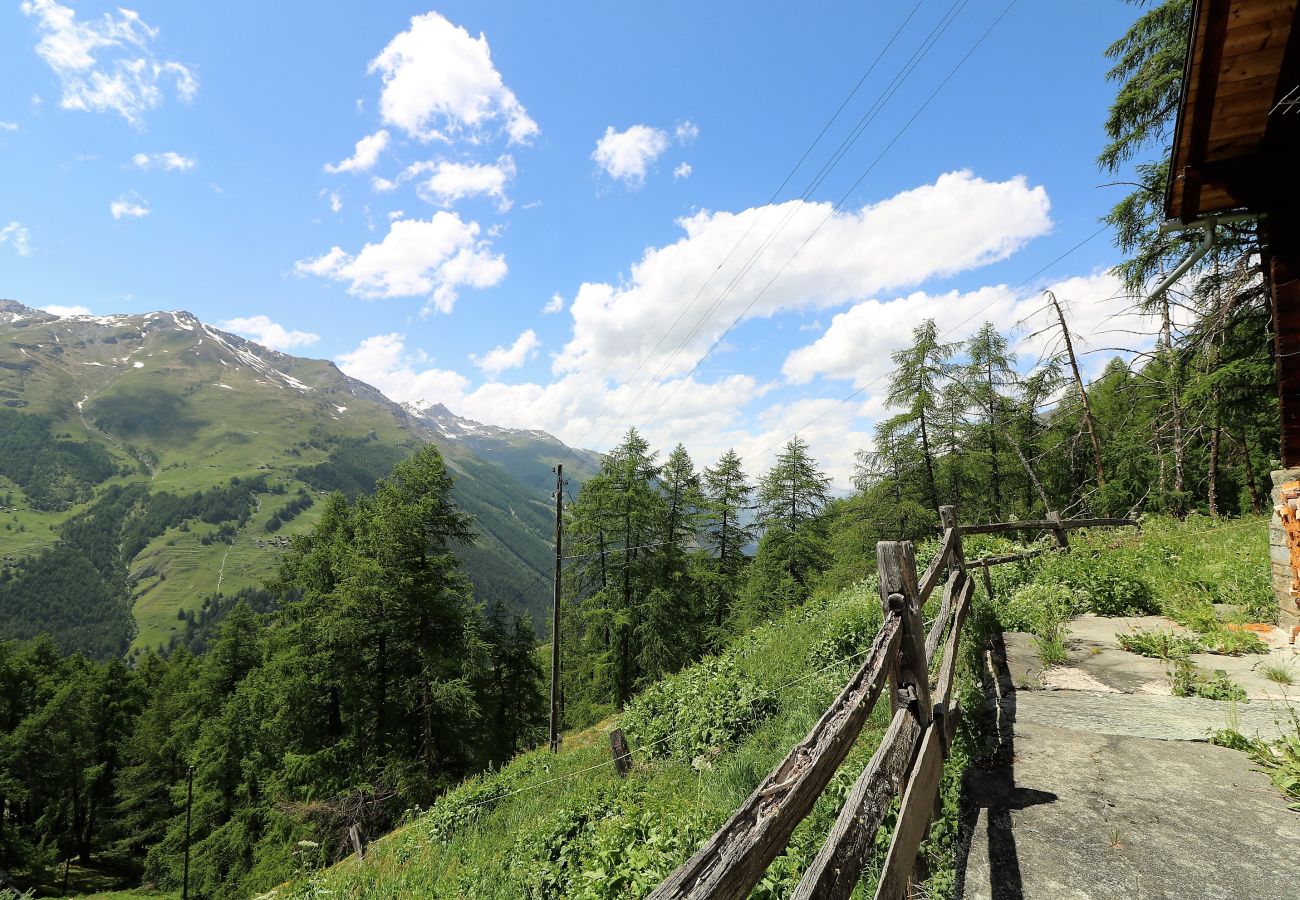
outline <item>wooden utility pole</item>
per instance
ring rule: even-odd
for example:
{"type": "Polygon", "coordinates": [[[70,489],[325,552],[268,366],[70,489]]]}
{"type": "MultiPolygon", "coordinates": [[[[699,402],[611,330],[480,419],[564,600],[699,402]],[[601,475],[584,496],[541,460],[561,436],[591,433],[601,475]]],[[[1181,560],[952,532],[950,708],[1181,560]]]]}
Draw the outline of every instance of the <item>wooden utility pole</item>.
{"type": "Polygon", "coordinates": [[[553,753],[558,751],[561,741],[559,732],[560,678],[560,627],[562,580],[562,536],[563,494],[564,484],[561,463],[555,467],[556,478],[555,499],[555,549],[552,632],[550,719],[550,748],[553,753]]]}
{"type": "Polygon", "coordinates": [[[190,860],[191,826],[192,816],[193,782],[194,766],[190,765],[187,771],[187,797],[184,851],[183,883],[182,900],[188,900],[188,891],[190,860]]]}

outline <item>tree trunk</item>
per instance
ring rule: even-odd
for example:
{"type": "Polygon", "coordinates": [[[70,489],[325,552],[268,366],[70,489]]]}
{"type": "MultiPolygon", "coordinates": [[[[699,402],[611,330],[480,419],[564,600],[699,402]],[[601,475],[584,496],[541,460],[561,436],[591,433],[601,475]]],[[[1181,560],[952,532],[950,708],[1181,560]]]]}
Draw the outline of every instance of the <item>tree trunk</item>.
{"type": "Polygon", "coordinates": [[[1258,515],[1262,514],[1263,509],[1253,467],[1248,440],[1248,435],[1244,427],[1241,434],[1237,440],[1241,447],[1244,459],[1245,475],[1254,513],[1258,515]]]}
{"type": "Polygon", "coordinates": [[[1208,495],[1208,502],[1209,514],[1213,517],[1219,516],[1217,489],[1221,427],[1220,402],[1220,389],[1216,386],[1212,393],[1212,408],[1213,424],[1211,432],[1209,448],[1208,495]]]}
{"type": "Polygon", "coordinates": [[[1173,350],[1170,305],[1167,291],[1161,297],[1162,327],[1161,331],[1168,368],[1168,386],[1173,437],[1174,481],[1173,485],[1174,497],[1174,514],[1180,517],[1184,514],[1182,496],[1185,483],[1184,471],[1185,467],[1185,452],[1183,438],[1183,425],[1180,398],[1180,364],[1173,350]]]}
{"type": "Polygon", "coordinates": [[[1000,473],[998,458],[996,415],[996,401],[993,382],[992,363],[991,358],[987,367],[987,381],[989,405],[988,411],[989,436],[991,471],[991,492],[995,516],[1001,514],[1000,473]]]}
{"type": "Polygon", "coordinates": [[[926,469],[929,486],[929,492],[933,509],[937,516],[939,511],[939,499],[937,495],[937,487],[929,443],[926,419],[923,409],[919,418],[924,462],[926,469]]]}
{"type": "Polygon", "coordinates": [[[1052,508],[1047,495],[1029,460],[1018,442],[1012,438],[1008,439],[1028,476],[1029,480],[1042,503],[1045,512],[1052,508]]]}
{"type": "Polygon", "coordinates": [[[1068,357],[1085,416],[1094,458],[1095,473],[1099,487],[1105,487],[1105,478],[1099,438],[1095,420],[1092,413],[1086,389],[1082,380],[1069,330],[1060,305],[1054,293],[1047,291],[1046,293],[1056,311],[1068,357]]]}

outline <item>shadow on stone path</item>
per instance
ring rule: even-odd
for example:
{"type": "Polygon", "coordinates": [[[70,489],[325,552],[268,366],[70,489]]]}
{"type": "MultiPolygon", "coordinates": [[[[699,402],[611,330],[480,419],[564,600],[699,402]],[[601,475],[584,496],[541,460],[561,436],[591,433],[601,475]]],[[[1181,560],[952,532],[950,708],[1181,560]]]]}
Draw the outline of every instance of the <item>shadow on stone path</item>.
{"type": "MultiPolygon", "coordinates": [[[[996,724],[985,759],[972,764],[963,784],[957,896],[986,900],[1108,900],[1126,898],[1294,900],[1300,893],[1294,872],[1300,840],[1300,820],[1264,775],[1253,770],[1245,754],[1205,743],[1209,732],[1241,720],[1244,710],[1253,708],[1249,720],[1261,726],[1283,719],[1265,700],[1236,709],[1234,704],[1198,701],[1147,694],[1128,694],[1100,684],[1100,690],[1032,690],[1017,671],[1026,665],[1027,635],[1008,635],[990,653],[996,691],[988,706],[996,724]]],[[[1121,670],[1123,660],[1106,662],[1121,670]]]]}

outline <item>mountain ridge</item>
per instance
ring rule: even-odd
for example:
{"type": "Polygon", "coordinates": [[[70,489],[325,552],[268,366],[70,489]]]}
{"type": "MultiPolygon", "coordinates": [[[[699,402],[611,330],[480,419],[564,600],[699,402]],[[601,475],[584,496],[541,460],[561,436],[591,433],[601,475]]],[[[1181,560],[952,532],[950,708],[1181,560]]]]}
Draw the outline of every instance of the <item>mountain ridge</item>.
{"type": "MultiPolygon", "coordinates": [[[[419,407],[397,403],[372,386],[343,373],[333,362],[293,356],[217,328],[185,310],[99,316],[61,316],[0,299],[0,407],[48,423],[39,451],[64,466],[96,446],[106,454],[114,474],[95,483],[79,483],[68,475],[61,500],[36,505],[22,485],[0,473],[0,493],[9,498],[0,511],[0,560],[8,573],[20,573],[37,556],[65,542],[69,521],[92,510],[95,501],[116,486],[146,496],[124,512],[121,527],[149,514],[156,497],[186,498],[207,492],[251,491],[251,509],[231,521],[200,523],[192,517],[161,523],[138,554],[121,562],[135,626],[133,648],[165,646],[184,637],[188,620],[208,597],[258,587],[275,569],[287,538],[310,527],[319,515],[319,497],[335,487],[353,495],[369,488],[401,458],[426,442],[438,445],[457,477],[456,501],[475,517],[480,540],[461,554],[480,602],[541,616],[547,601],[536,588],[549,576],[552,516],[548,470],[563,459],[578,480],[597,463],[597,455],[568,447],[547,432],[492,426],[457,416],[439,402],[419,407]]],[[[11,618],[0,617],[0,638],[30,636],[16,630],[11,618]]],[[[52,615],[51,600],[27,599],[52,615]]],[[[10,575],[0,591],[14,590],[10,575]]]]}

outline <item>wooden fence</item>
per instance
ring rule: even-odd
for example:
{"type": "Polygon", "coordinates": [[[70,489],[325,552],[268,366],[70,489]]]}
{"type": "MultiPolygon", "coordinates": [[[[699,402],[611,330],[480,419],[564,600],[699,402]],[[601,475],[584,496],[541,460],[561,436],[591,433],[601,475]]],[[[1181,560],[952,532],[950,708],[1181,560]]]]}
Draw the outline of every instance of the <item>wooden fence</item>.
{"type": "Polygon", "coordinates": [[[731,818],[690,858],[649,895],[654,900],[748,897],[773,860],[782,852],[798,824],[807,816],[855,743],[880,695],[887,691],[893,715],[880,745],[856,782],[824,844],[793,893],[796,899],[850,897],[866,867],[876,834],[895,796],[902,796],[897,821],[875,897],[904,898],[915,868],[918,851],[935,813],[942,770],[961,711],[954,695],[959,644],[974,590],[968,568],[982,566],[987,586],[988,566],[1029,558],[1042,550],[978,560],[964,558],[962,535],[1033,530],[1052,531],[1059,550],[1069,549],[1065,532],[1075,528],[1138,524],[1130,519],[1063,520],[1053,513],[1045,520],[958,526],[955,506],[940,508],[943,532],[938,553],[923,573],[918,574],[911,542],[879,542],[877,556],[883,623],[865,660],[809,733],[763,781],[731,818]],[[943,579],[943,591],[938,614],[926,633],[920,612],[943,579]]]}

